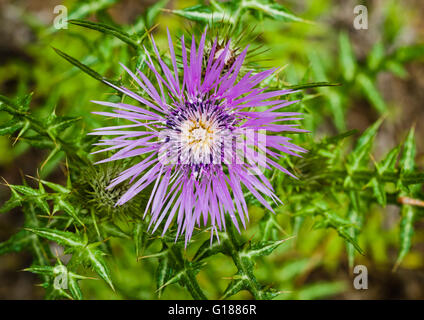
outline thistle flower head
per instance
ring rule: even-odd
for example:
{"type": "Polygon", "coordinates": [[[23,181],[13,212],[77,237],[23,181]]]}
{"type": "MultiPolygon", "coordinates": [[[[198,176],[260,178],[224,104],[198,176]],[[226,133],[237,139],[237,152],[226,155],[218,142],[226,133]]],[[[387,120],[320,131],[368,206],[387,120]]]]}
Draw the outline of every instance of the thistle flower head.
{"type": "Polygon", "coordinates": [[[279,99],[292,92],[288,90],[268,91],[258,85],[277,69],[267,70],[255,73],[250,71],[242,75],[240,71],[246,56],[247,48],[230,60],[230,40],[222,48],[215,39],[210,49],[205,50],[206,30],[197,45],[193,35],[190,47],[186,46],[184,37],[181,38],[181,63],[177,59],[171,37],[168,30],[168,38],[171,64],[167,65],[162,59],[152,38],[156,66],[147,50],[145,63],[152,73],[153,82],[140,69],[134,73],[123,65],[123,67],[146,95],[141,96],[123,87],[108,84],[128,96],[141,103],[142,107],[129,104],[93,101],[101,105],[114,108],[113,112],[96,112],[101,115],[127,119],[132,124],[96,129],[92,134],[114,137],[101,140],[98,145],[106,147],[96,152],[118,150],[115,154],[101,162],[105,162],[132,157],[140,158],[139,162],[119,174],[107,188],[111,188],[127,180],[132,185],[118,201],[116,205],[122,205],[149,186],[153,187],[144,215],[150,210],[150,226],[154,226],[153,232],[163,223],[165,232],[174,220],[178,226],[177,237],[184,232],[186,244],[191,237],[195,225],[210,223],[213,230],[225,228],[225,215],[229,216],[239,231],[239,221],[245,226],[249,211],[243,193],[249,191],[269,210],[274,211],[266,199],[280,202],[263,171],[274,168],[292,176],[293,175],[277,162],[285,154],[297,156],[305,150],[291,143],[289,138],[278,134],[282,132],[304,132],[294,124],[281,124],[286,121],[297,120],[299,113],[281,112],[282,108],[296,102],[279,99]]]}

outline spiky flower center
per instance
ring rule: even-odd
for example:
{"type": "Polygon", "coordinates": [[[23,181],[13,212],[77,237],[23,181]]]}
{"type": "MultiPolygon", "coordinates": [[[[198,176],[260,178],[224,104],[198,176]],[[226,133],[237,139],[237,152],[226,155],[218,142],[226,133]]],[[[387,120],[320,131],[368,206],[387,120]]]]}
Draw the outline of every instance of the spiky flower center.
{"type": "Polygon", "coordinates": [[[226,141],[233,136],[232,132],[234,128],[235,118],[222,107],[208,101],[199,101],[195,102],[188,102],[172,111],[168,117],[166,124],[167,128],[164,133],[166,150],[168,153],[172,153],[172,157],[175,162],[179,164],[185,164],[196,167],[208,165],[220,160],[222,148],[226,141]]]}
{"type": "Polygon", "coordinates": [[[181,145],[184,151],[192,155],[191,162],[196,163],[203,162],[203,159],[208,158],[221,135],[221,131],[216,121],[206,120],[205,114],[201,114],[187,120],[181,124],[181,131],[180,135],[181,139],[181,145]]]}

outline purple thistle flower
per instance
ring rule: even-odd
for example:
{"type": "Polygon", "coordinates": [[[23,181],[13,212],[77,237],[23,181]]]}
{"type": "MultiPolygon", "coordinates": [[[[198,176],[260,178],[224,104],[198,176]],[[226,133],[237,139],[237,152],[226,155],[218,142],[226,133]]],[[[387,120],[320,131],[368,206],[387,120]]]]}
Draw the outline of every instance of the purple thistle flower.
{"type": "Polygon", "coordinates": [[[243,189],[252,193],[264,207],[274,212],[265,197],[271,198],[276,203],[281,202],[275,194],[272,185],[263,173],[264,169],[275,168],[293,177],[291,173],[277,163],[283,154],[299,156],[296,152],[307,152],[290,142],[290,138],[279,135],[265,133],[294,132],[306,132],[292,124],[280,124],[285,121],[302,119],[297,117],[300,113],[277,111],[298,101],[272,99],[294,92],[289,89],[265,92],[265,88],[259,88],[258,84],[270,76],[277,68],[255,73],[251,71],[240,77],[240,71],[247,53],[247,48],[235,58],[230,66],[226,65],[231,54],[229,41],[224,48],[219,48],[216,39],[209,49],[205,46],[206,30],[202,35],[198,47],[193,36],[190,49],[187,53],[184,37],[181,38],[182,56],[182,72],[177,63],[174,47],[168,29],[168,40],[172,66],[167,66],[160,56],[153,38],[153,47],[160,69],[156,69],[146,48],[146,64],[153,73],[156,81],[156,86],[139,69],[136,74],[121,65],[150,98],[144,98],[125,88],[107,84],[141,103],[143,107],[120,103],[93,101],[98,104],[114,108],[113,112],[93,112],[104,116],[127,119],[134,124],[100,128],[91,134],[118,137],[101,140],[97,145],[108,147],[95,153],[119,149],[112,157],[98,162],[104,162],[139,156],[142,160],[117,176],[107,188],[110,189],[126,180],[132,185],[116,204],[123,205],[152,183],[153,189],[144,216],[150,208],[151,216],[149,227],[154,225],[153,233],[164,220],[163,235],[176,217],[178,229],[177,236],[185,232],[185,244],[190,239],[195,225],[211,223],[212,233],[225,227],[225,215],[229,215],[236,228],[240,232],[238,218],[245,228],[249,217],[243,189]],[[256,111],[259,106],[267,111],[256,111]]]}

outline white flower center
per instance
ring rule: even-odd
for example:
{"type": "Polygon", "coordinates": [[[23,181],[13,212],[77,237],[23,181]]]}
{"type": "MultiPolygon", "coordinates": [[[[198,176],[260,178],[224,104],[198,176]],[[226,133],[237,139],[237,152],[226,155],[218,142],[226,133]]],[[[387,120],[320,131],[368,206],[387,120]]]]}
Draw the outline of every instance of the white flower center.
{"type": "Polygon", "coordinates": [[[207,139],[208,137],[208,132],[203,128],[197,128],[193,130],[192,133],[193,136],[196,141],[202,141],[207,139]]]}
{"type": "Polygon", "coordinates": [[[180,135],[183,154],[185,154],[189,157],[192,163],[201,163],[207,161],[215,144],[219,137],[219,129],[217,126],[216,122],[205,121],[205,119],[188,119],[182,123],[181,128],[181,135],[180,135]]]}
{"type": "Polygon", "coordinates": [[[162,131],[160,135],[164,142],[160,155],[161,161],[168,163],[192,166],[193,172],[197,174],[196,172],[200,173],[203,167],[209,165],[220,164],[223,156],[223,151],[228,149],[228,154],[232,146],[233,135],[232,128],[235,118],[217,106],[208,102],[196,101],[188,101],[184,107],[171,112],[166,122],[166,129],[162,131]]]}

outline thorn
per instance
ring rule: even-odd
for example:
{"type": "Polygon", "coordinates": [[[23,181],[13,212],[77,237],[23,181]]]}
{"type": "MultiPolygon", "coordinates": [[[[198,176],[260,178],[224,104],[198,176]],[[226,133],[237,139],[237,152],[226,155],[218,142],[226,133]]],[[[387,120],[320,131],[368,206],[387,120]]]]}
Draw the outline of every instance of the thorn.
{"type": "Polygon", "coordinates": [[[396,273],[401,263],[401,261],[397,261],[393,267],[392,270],[393,274],[395,271],[396,273]]]}
{"type": "Polygon", "coordinates": [[[424,207],[424,201],[420,200],[421,199],[417,199],[401,196],[397,198],[397,202],[401,204],[403,204],[415,206],[424,207]]]}
{"type": "Polygon", "coordinates": [[[165,284],[158,288],[155,292],[156,293],[168,285],[166,282],[165,284]]]}
{"type": "Polygon", "coordinates": [[[65,157],[65,163],[66,173],[70,174],[69,173],[69,166],[68,157],[65,157]]]}
{"type": "MultiPolygon", "coordinates": [[[[100,242],[104,243],[111,239],[113,237],[108,237],[103,240],[100,242]]],[[[84,225],[84,227],[85,227],[85,226],[84,225]]]]}
{"type": "Polygon", "coordinates": [[[258,231],[254,232],[252,236],[248,239],[248,242],[251,242],[255,236],[257,232],[258,231]]]}
{"type": "MultiPolygon", "coordinates": [[[[40,180],[40,178],[37,178],[27,174],[24,176],[39,182],[40,180]]],[[[38,174],[38,168],[37,170],[37,176],[38,174]]]]}
{"type": "Polygon", "coordinates": [[[83,280],[101,280],[98,278],[94,277],[84,276],[84,279],[80,279],[83,280]]]}
{"type": "Polygon", "coordinates": [[[2,185],[8,186],[10,189],[10,185],[7,181],[2,175],[1,178],[4,182],[4,184],[2,185]]]}
{"type": "Polygon", "coordinates": [[[370,151],[369,156],[376,167],[378,166],[377,162],[375,158],[372,154],[370,151]]]}
{"type": "Polygon", "coordinates": [[[25,179],[24,174],[21,168],[19,168],[19,173],[23,180],[24,185],[26,185],[26,183],[25,179]]]}
{"type": "Polygon", "coordinates": [[[283,290],[282,291],[278,291],[275,293],[280,294],[284,293],[288,294],[292,293],[295,291],[283,290]]]}
{"type": "Polygon", "coordinates": [[[228,280],[233,280],[240,279],[234,276],[231,277],[221,277],[221,279],[228,280]]]}
{"type": "Polygon", "coordinates": [[[416,122],[416,121],[415,119],[411,127],[411,130],[413,130],[415,134],[416,122]]]}
{"type": "Polygon", "coordinates": [[[278,241],[280,242],[281,243],[282,243],[286,241],[290,240],[296,237],[298,235],[293,235],[289,237],[278,241]]]}
{"type": "Polygon", "coordinates": [[[156,255],[148,255],[146,256],[141,256],[136,258],[137,263],[138,262],[143,259],[151,258],[152,257],[156,255]]]}
{"type": "Polygon", "coordinates": [[[156,293],[165,287],[175,282],[172,282],[173,280],[176,276],[175,276],[169,280],[155,291],[156,293]]]}

